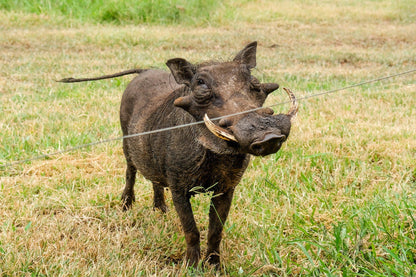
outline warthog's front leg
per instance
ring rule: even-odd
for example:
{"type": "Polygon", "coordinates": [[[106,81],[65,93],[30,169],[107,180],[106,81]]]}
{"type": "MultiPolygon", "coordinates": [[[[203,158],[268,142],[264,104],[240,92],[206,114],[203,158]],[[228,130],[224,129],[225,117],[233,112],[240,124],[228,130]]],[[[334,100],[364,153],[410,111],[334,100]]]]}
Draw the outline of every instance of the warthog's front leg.
{"type": "Polygon", "coordinates": [[[178,191],[172,190],[172,199],[176,210],[179,216],[185,236],[186,244],[187,244],[186,259],[189,266],[196,266],[200,258],[200,234],[195,222],[190,202],[190,198],[184,191],[178,191]]]}
{"type": "Polygon", "coordinates": [[[229,212],[233,196],[234,189],[231,189],[219,195],[214,195],[211,200],[211,204],[209,216],[208,246],[207,254],[205,259],[211,264],[220,265],[220,244],[222,237],[222,231],[229,212]]]}

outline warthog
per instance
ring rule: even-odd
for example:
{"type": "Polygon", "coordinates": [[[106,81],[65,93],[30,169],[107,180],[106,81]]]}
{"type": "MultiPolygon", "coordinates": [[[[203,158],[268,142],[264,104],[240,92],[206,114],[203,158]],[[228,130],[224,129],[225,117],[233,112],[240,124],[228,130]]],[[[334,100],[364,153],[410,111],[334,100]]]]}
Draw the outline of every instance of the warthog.
{"type": "Polygon", "coordinates": [[[277,152],[289,136],[291,121],[297,111],[297,105],[295,97],[290,90],[285,89],[291,100],[291,107],[288,113],[273,115],[273,110],[269,108],[261,108],[268,94],[277,89],[280,85],[273,83],[261,83],[250,72],[256,65],[256,42],[252,42],[239,52],[231,62],[207,62],[199,64],[192,64],[181,57],[166,61],[171,73],[160,70],[145,70],[135,69],[111,75],[86,79],[63,78],[62,82],[72,82],[105,79],[133,73],[141,73],[128,84],[122,97],[120,111],[120,119],[123,136],[200,121],[204,123],[147,135],[124,138],[123,149],[127,163],[126,184],[121,197],[123,208],[128,209],[135,200],[134,187],[137,170],[153,184],[154,196],[154,207],[164,212],[167,210],[163,188],[168,187],[171,191],[173,203],[181,222],[187,244],[186,261],[189,265],[196,265],[200,258],[200,234],[194,219],[190,198],[200,188],[204,191],[213,191],[209,216],[208,245],[205,259],[210,263],[220,265],[220,245],[223,227],[228,215],[234,191],[249,163],[250,154],[257,156],[263,156],[277,152]],[[245,113],[241,112],[257,108],[257,110],[245,113]]]}

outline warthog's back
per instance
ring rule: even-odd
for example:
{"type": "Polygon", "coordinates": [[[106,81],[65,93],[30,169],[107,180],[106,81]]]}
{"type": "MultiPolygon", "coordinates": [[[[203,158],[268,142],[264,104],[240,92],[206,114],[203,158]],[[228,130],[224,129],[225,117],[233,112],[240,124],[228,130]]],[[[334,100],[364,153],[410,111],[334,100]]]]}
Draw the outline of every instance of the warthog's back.
{"type": "Polygon", "coordinates": [[[124,135],[128,134],[128,126],[134,123],[133,121],[135,121],[150,117],[156,112],[158,108],[173,91],[180,86],[175,81],[170,73],[160,70],[149,70],[134,78],[127,87],[122,98],[120,110],[120,117],[122,130],[124,135]]]}

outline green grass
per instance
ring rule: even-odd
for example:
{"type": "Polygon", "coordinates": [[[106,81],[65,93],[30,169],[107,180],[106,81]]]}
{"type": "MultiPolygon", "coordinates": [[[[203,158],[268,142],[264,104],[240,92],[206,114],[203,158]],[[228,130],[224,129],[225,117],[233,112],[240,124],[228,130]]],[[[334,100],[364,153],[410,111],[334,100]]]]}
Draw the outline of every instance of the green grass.
{"type": "MultiPolygon", "coordinates": [[[[193,62],[215,59],[228,60],[249,41],[259,40],[257,68],[253,73],[264,81],[273,81],[292,89],[298,97],[305,96],[416,68],[416,42],[415,8],[412,1],[323,1],[317,6],[314,1],[267,1],[254,1],[214,3],[207,10],[212,16],[199,19],[192,16],[173,21],[159,19],[140,24],[142,19],[124,17],[106,23],[92,16],[93,9],[75,7],[70,16],[59,10],[59,3],[75,6],[70,2],[53,2],[51,9],[41,13],[33,8],[37,2],[0,2],[0,110],[0,164],[70,148],[78,145],[121,135],[118,112],[122,92],[132,77],[78,84],[61,84],[54,81],[65,77],[97,76],[136,67],[166,69],[165,61],[174,57],[183,57],[193,62]]],[[[254,158],[236,191],[222,244],[222,274],[234,276],[416,276],[416,83],[415,73],[303,101],[290,137],[281,151],[268,157],[254,158]]],[[[185,269],[183,262],[185,242],[169,193],[167,201],[170,210],[166,215],[152,210],[152,185],[139,175],[136,185],[136,202],[131,211],[121,212],[120,195],[124,185],[125,164],[120,140],[66,153],[0,170],[0,276],[68,276],[136,275],[141,276],[219,276],[213,268],[185,269]]],[[[202,251],[206,250],[209,202],[209,195],[201,194],[192,199],[196,219],[202,235],[202,251]]],[[[268,98],[266,105],[288,101],[280,89],[268,98]]],[[[286,110],[287,104],[274,107],[277,112],[286,110]]]]}
{"type": "Polygon", "coordinates": [[[44,0],[27,1],[21,0],[0,0],[0,9],[17,12],[30,13],[50,16],[54,18],[62,18],[70,19],[82,22],[123,24],[156,23],[166,24],[179,23],[203,23],[208,21],[211,15],[215,13],[215,9],[220,6],[220,2],[215,0],[204,1],[200,0],[185,1],[181,0],[170,0],[166,1],[162,0],[126,1],[78,0],[62,0],[58,1],[44,0]]]}

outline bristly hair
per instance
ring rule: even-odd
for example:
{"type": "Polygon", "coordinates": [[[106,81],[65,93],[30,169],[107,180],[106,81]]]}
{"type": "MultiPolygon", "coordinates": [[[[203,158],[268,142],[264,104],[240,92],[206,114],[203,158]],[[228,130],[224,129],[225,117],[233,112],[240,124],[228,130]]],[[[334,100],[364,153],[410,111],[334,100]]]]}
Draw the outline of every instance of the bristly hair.
{"type": "Polygon", "coordinates": [[[195,63],[195,67],[196,69],[206,66],[216,65],[222,63],[219,61],[210,60],[212,61],[207,61],[196,64],[195,63]]]}
{"type": "Polygon", "coordinates": [[[232,61],[224,60],[218,59],[220,60],[212,60],[206,61],[199,63],[195,64],[195,67],[198,68],[205,66],[217,65],[218,64],[229,62],[230,62],[232,61]]]}
{"type": "Polygon", "coordinates": [[[217,65],[219,64],[226,63],[230,63],[233,61],[215,60],[208,60],[210,61],[205,61],[200,63],[194,64],[193,65],[193,69],[192,67],[193,72],[196,72],[196,70],[202,67],[209,66],[217,65]]]}

